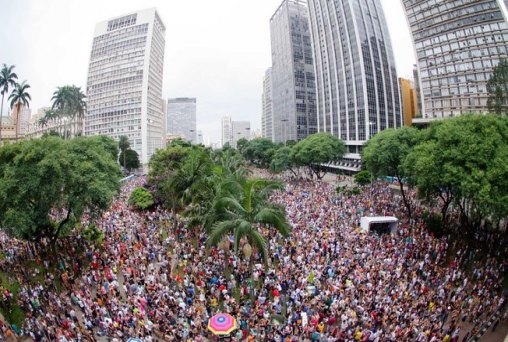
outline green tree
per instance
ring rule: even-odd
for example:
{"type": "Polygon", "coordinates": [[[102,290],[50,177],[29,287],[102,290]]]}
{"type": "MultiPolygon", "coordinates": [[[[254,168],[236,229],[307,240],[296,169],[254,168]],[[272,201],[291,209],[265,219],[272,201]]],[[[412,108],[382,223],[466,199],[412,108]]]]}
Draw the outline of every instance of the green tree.
{"type": "Polygon", "coordinates": [[[404,187],[404,180],[408,174],[404,164],[406,158],[419,141],[418,131],[410,126],[398,129],[387,129],[380,132],[370,139],[368,143],[364,148],[362,152],[362,161],[366,168],[375,178],[388,176],[395,177],[399,184],[401,194],[409,217],[411,217],[412,213],[411,203],[407,197],[404,187]]]}
{"type": "Polygon", "coordinates": [[[491,113],[504,116],[508,115],[508,59],[501,59],[497,66],[494,68],[493,73],[490,78],[487,84],[487,90],[489,94],[488,103],[488,108],[491,113]]]}
{"type": "Polygon", "coordinates": [[[338,161],[341,159],[346,152],[346,147],[342,141],[328,133],[316,133],[305,138],[292,147],[290,158],[294,161],[296,166],[306,167],[320,180],[324,177],[325,173],[323,165],[338,161]]]}
{"type": "MultiPolygon", "coordinates": [[[[126,165],[125,156],[125,151],[130,148],[130,143],[128,137],[124,135],[123,135],[119,137],[118,146],[121,152],[122,154],[123,152],[123,164],[121,163],[122,167],[124,165],[126,165]]],[[[120,160],[122,160],[122,156],[120,156],[120,160]]]]}
{"type": "Polygon", "coordinates": [[[130,197],[129,200],[129,204],[138,209],[144,210],[151,207],[154,203],[154,200],[152,195],[151,192],[144,188],[140,187],[138,187],[132,192],[130,197]]]}
{"type": "Polygon", "coordinates": [[[356,183],[361,186],[367,185],[371,183],[372,179],[372,177],[371,173],[367,170],[363,170],[356,174],[355,173],[354,179],[355,183],[356,183]]]}
{"type": "Polygon", "coordinates": [[[283,189],[283,184],[263,179],[250,179],[236,185],[241,189],[240,196],[234,196],[230,194],[225,195],[217,200],[217,209],[222,210],[225,214],[226,219],[220,221],[215,223],[208,238],[208,243],[213,246],[217,244],[230,234],[234,235],[234,250],[237,254],[242,238],[251,245],[256,247],[261,256],[263,261],[266,263],[268,259],[268,252],[266,240],[257,228],[262,225],[268,228],[274,229],[284,237],[288,237],[290,233],[290,227],[287,222],[286,215],[284,208],[275,204],[269,202],[269,196],[273,191],[283,189]]]}
{"type": "Polygon", "coordinates": [[[296,177],[296,173],[293,168],[295,164],[291,158],[291,148],[283,146],[276,150],[270,163],[270,171],[275,173],[279,173],[288,170],[292,172],[296,177]]]}
{"type": "Polygon", "coordinates": [[[264,138],[257,138],[248,142],[248,143],[242,150],[244,158],[254,164],[260,167],[264,168],[268,168],[272,157],[275,151],[276,146],[271,140],[264,138]]]}
{"type": "Polygon", "coordinates": [[[140,163],[138,154],[135,150],[128,149],[123,152],[121,152],[120,157],[120,165],[126,169],[130,172],[132,169],[136,169],[140,167],[140,163]]]}
{"type": "Polygon", "coordinates": [[[29,101],[31,101],[31,97],[27,90],[31,86],[24,81],[21,84],[17,83],[9,98],[11,100],[10,105],[11,109],[16,108],[16,113],[17,113],[15,121],[15,140],[18,141],[19,125],[19,121],[20,113],[22,106],[29,108],[29,101]]]}
{"type": "Polygon", "coordinates": [[[15,67],[14,65],[8,66],[4,63],[2,68],[0,71],[0,92],[2,96],[2,100],[0,110],[0,146],[2,141],[1,134],[2,127],[3,109],[4,98],[7,93],[8,95],[9,88],[12,87],[14,88],[16,85],[17,75],[12,71],[15,67]]]}
{"type": "Polygon", "coordinates": [[[242,155],[244,150],[248,145],[250,141],[245,138],[242,138],[237,141],[237,149],[242,155]]]}
{"type": "Polygon", "coordinates": [[[423,141],[409,154],[405,163],[412,180],[418,188],[418,192],[430,200],[436,197],[440,204],[443,223],[445,223],[449,206],[452,205],[459,210],[464,231],[472,232],[486,221],[490,221],[497,225],[504,218],[508,217],[508,148],[508,121],[504,118],[488,115],[464,115],[459,117],[435,122],[424,132],[423,141]]]}
{"type": "Polygon", "coordinates": [[[75,136],[81,135],[82,133],[84,113],[86,109],[85,96],[80,87],[73,85],[67,85],[60,87],[53,93],[51,111],[47,112],[48,119],[60,120],[63,131],[63,137],[67,139],[74,135],[75,136]]]}
{"type": "Polygon", "coordinates": [[[54,137],[48,137],[40,139],[25,141],[0,148],[0,224],[9,234],[26,240],[37,241],[43,238],[49,238],[53,245],[59,237],[69,234],[85,213],[92,218],[98,217],[109,206],[112,199],[119,189],[119,168],[117,163],[105,149],[103,143],[97,138],[79,138],[67,141],[54,137]]]}

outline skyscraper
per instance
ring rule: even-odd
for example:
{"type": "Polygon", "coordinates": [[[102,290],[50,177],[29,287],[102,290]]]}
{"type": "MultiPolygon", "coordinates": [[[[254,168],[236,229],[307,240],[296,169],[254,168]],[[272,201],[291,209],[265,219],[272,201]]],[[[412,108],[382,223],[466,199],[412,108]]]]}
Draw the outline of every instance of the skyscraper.
{"type": "Polygon", "coordinates": [[[155,9],[151,8],[101,22],[96,25],[90,60],[87,85],[87,111],[85,115],[85,135],[107,135],[117,139],[123,135],[128,137],[132,148],[138,152],[142,164],[146,165],[156,149],[163,147],[165,132],[165,119],[161,104],[163,67],[165,40],[165,27],[155,9]]]}
{"type": "Polygon", "coordinates": [[[343,163],[339,167],[353,171],[358,169],[361,147],[371,136],[384,129],[402,126],[402,121],[399,88],[391,42],[383,10],[379,0],[309,0],[310,17],[316,74],[317,94],[317,114],[319,131],[328,132],[343,140],[348,148],[348,152],[343,163]]]}
{"type": "Polygon", "coordinates": [[[445,1],[423,0],[402,0],[411,31],[418,62],[422,103],[422,113],[424,118],[438,118],[455,116],[471,112],[486,113],[488,96],[486,85],[494,68],[501,58],[507,58],[508,26],[506,8],[503,8],[502,0],[481,0],[473,1],[467,0],[445,1]]]}
{"type": "Polygon", "coordinates": [[[245,139],[249,140],[250,138],[250,122],[248,121],[232,121],[232,147],[237,148],[237,144],[240,139],[245,139]]]}
{"type": "Polygon", "coordinates": [[[271,137],[274,142],[280,142],[290,140],[300,140],[309,135],[317,132],[317,123],[315,101],[316,95],[314,69],[308,8],[305,1],[299,0],[284,0],[270,20],[272,59],[272,69],[271,73],[272,89],[272,133],[271,137]]]}
{"type": "Polygon", "coordinates": [[[227,142],[231,147],[233,146],[232,133],[232,120],[230,116],[225,116],[222,118],[221,133],[221,145],[223,148],[227,142]]]}
{"type": "Polygon", "coordinates": [[[263,81],[262,107],[262,137],[269,139],[273,141],[273,113],[272,90],[272,68],[268,68],[265,73],[263,81]]]}
{"type": "Polygon", "coordinates": [[[168,100],[167,111],[167,133],[175,135],[179,135],[195,144],[198,143],[197,137],[196,118],[196,98],[176,98],[168,100]]]}

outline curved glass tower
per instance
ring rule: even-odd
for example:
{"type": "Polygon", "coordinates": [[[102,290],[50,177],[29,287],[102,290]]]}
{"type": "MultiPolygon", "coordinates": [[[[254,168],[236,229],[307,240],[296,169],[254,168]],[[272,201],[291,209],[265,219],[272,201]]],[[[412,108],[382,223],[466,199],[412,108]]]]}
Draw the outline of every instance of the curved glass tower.
{"type": "Polygon", "coordinates": [[[350,154],[345,157],[350,161],[344,164],[345,168],[351,167],[353,172],[358,166],[361,147],[369,138],[380,130],[402,126],[402,119],[398,81],[390,38],[383,10],[379,0],[309,0],[310,17],[315,63],[317,95],[317,107],[319,131],[329,132],[346,142],[350,154]]]}
{"type": "Polygon", "coordinates": [[[502,0],[461,0],[447,1],[425,0],[402,0],[411,31],[417,57],[424,118],[438,118],[455,116],[471,112],[483,113],[487,111],[487,103],[488,95],[486,86],[494,67],[498,64],[499,60],[507,57],[508,33],[507,12],[502,0]]]}

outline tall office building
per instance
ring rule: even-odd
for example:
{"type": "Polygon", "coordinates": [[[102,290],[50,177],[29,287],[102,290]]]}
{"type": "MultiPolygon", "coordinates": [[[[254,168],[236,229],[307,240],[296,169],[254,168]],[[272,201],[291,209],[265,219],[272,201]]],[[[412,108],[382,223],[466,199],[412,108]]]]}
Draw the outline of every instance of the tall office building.
{"type": "Polygon", "coordinates": [[[236,148],[237,146],[237,142],[241,139],[245,139],[250,140],[250,132],[251,128],[250,126],[250,122],[246,121],[232,121],[232,147],[236,148]]]}
{"type": "Polygon", "coordinates": [[[231,147],[233,146],[232,133],[232,120],[230,116],[225,116],[222,118],[221,133],[221,145],[223,148],[227,142],[231,147]]]}
{"type": "Polygon", "coordinates": [[[486,84],[499,60],[507,57],[508,26],[506,9],[501,0],[464,0],[446,1],[424,0],[402,0],[411,31],[418,62],[423,118],[438,118],[455,116],[471,112],[483,113],[487,111],[487,102],[488,96],[486,84]]]}
{"type": "Polygon", "coordinates": [[[273,141],[273,113],[272,90],[272,68],[268,68],[265,73],[263,81],[262,107],[262,137],[269,139],[273,141]]]}
{"type": "Polygon", "coordinates": [[[167,111],[167,133],[174,135],[180,135],[186,140],[190,141],[194,144],[198,143],[197,137],[196,118],[196,98],[174,98],[168,100],[167,111]]]}
{"type": "Polygon", "coordinates": [[[402,104],[402,109],[404,126],[411,126],[413,118],[415,118],[417,114],[417,99],[415,90],[410,80],[402,78],[399,78],[401,96],[402,104]]]}
{"type": "Polygon", "coordinates": [[[361,146],[372,136],[385,128],[402,127],[402,121],[399,88],[391,42],[383,10],[379,0],[309,0],[310,17],[316,74],[317,94],[317,117],[320,132],[328,132],[343,140],[348,148],[348,153],[338,167],[350,171],[355,171],[359,169],[361,146]]]}
{"type": "Polygon", "coordinates": [[[155,150],[163,146],[165,133],[165,115],[161,106],[163,66],[165,41],[165,27],[155,9],[150,8],[102,22],[96,24],[90,60],[87,85],[87,111],[85,115],[85,135],[107,135],[117,139],[123,135],[128,136],[131,148],[139,152],[141,164],[146,165],[155,150]]]}
{"type": "Polygon", "coordinates": [[[299,0],[284,0],[270,20],[272,60],[272,123],[273,129],[272,138],[273,142],[284,142],[288,140],[300,140],[309,135],[317,132],[317,124],[315,100],[316,95],[314,69],[308,9],[305,1],[299,0]]]}

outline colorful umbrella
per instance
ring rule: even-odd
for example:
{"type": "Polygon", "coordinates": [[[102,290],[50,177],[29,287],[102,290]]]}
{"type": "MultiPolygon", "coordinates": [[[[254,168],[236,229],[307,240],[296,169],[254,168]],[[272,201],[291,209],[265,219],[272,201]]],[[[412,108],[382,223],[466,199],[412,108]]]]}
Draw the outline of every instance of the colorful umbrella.
{"type": "Polygon", "coordinates": [[[210,318],[208,322],[208,329],[216,335],[228,335],[232,332],[237,329],[237,323],[236,319],[232,316],[228,314],[219,313],[210,318]]]}

